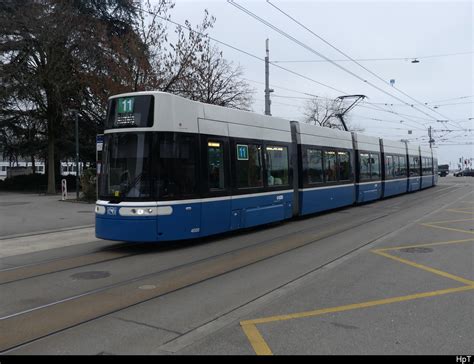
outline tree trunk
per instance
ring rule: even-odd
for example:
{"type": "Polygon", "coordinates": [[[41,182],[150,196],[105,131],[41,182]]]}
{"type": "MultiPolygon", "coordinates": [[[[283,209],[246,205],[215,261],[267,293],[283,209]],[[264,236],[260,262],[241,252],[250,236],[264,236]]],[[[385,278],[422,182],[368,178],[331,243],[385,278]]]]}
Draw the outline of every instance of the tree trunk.
{"type": "Polygon", "coordinates": [[[34,155],[31,155],[32,171],[33,174],[36,174],[36,170],[35,159],[34,155]]]}

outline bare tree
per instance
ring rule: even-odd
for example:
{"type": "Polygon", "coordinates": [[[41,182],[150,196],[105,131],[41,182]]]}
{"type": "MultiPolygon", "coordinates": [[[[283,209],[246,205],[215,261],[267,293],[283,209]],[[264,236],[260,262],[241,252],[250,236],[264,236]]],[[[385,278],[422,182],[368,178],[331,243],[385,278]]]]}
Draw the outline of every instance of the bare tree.
{"type": "MultiPolygon", "coordinates": [[[[304,115],[303,122],[324,127],[334,128],[335,129],[344,130],[342,123],[337,115],[343,113],[346,107],[342,99],[321,98],[316,97],[307,101],[303,114],[304,115]]],[[[355,131],[359,132],[364,131],[364,128],[354,123],[351,119],[349,114],[347,114],[343,117],[349,131],[355,131]]]]}
{"type": "Polygon", "coordinates": [[[187,80],[188,84],[182,91],[182,94],[193,100],[199,101],[210,104],[246,110],[250,110],[253,95],[255,91],[247,83],[241,79],[243,72],[241,67],[237,66],[223,58],[222,52],[216,47],[212,47],[207,43],[205,52],[201,53],[200,61],[196,65],[196,69],[192,76],[187,80]]]}
{"type": "Polygon", "coordinates": [[[149,67],[145,63],[145,68],[137,67],[134,90],[158,90],[173,93],[194,100],[217,105],[248,110],[252,102],[253,90],[246,82],[241,79],[242,68],[225,59],[222,53],[216,46],[212,46],[208,34],[217,20],[205,10],[203,19],[200,23],[194,26],[187,20],[184,26],[177,25],[174,29],[174,41],[169,41],[168,30],[164,20],[170,20],[169,12],[175,4],[165,0],[161,0],[153,7],[148,0],[140,6],[140,20],[136,32],[140,35],[142,42],[147,48],[149,59],[149,67]]]}

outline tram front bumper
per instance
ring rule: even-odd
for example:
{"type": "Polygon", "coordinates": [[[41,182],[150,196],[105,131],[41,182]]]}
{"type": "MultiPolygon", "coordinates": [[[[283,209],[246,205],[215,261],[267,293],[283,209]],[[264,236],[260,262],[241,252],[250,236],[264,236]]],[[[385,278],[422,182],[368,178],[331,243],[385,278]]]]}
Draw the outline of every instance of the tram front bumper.
{"type": "Polygon", "coordinates": [[[150,217],[110,217],[106,215],[101,216],[96,214],[95,229],[95,234],[97,238],[108,240],[132,242],[152,242],[157,241],[157,225],[156,216],[150,217]]]}
{"type": "Polygon", "coordinates": [[[95,211],[95,229],[96,237],[101,239],[110,240],[132,242],[153,242],[157,241],[157,205],[152,203],[142,204],[111,204],[105,201],[97,201],[95,211]]]}

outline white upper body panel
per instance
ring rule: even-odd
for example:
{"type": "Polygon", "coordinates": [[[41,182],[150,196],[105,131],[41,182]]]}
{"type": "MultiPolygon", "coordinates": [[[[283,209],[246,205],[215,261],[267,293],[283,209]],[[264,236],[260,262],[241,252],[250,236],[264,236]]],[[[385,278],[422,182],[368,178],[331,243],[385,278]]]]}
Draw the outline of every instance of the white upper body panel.
{"type": "Polygon", "coordinates": [[[116,95],[111,98],[125,97],[141,95],[151,95],[155,96],[154,123],[151,128],[128,128],[107,130],[106,133],[114,132],[139,131],[164,131],[208,134],[225,136],[286,142],[291,142],[291,133],[289,121],[279,118],[261,115],[255,113],[192,101],[179,96],[161,92],[139,92],[116,95]]]}
{"type": "Polygon", "coordinates": [[[358,133],[354,133],[355,147],[358,150],[365,151],[380,152],[380,142],[379,138],[370,136],[368,136],[358,133]]]}
{"type": "Polygon", "coordinates": [[[392,154],[399,154],[406,155],[406,145],[404,142],[391,140],[383,139],[383,147],[384,153],[392,154]]]}
{"type": "Polygon", "coordinates": [[[419,156],[419,145],[418,145],[407,143],[408,150],[408,154],[414,156],[419,156]]]}
{"type": "Polygon", "coordinates": [[[353,149],[351,132],[349,132],[303,123],[297,123],[297,139],[299,144],[341,148],[348,149],[353,149]]]}

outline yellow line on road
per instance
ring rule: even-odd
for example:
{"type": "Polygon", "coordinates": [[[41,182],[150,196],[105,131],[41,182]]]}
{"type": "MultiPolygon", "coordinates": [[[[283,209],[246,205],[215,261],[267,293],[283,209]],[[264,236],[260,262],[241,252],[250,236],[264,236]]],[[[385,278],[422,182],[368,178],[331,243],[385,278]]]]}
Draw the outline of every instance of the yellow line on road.
{"type": "Polygon", "coordinates": [[[425,243],[413,245],[402,246],[386,248],[372,250],[373,253],[380,252],[396,250],[411,248],[424,247],[433,246],[437,246],[455,244],[470,242],[474,242],[474,238],[468,238],[470,239],[454,240],[441,242],[431,243],[425,243]]]}
{"type": "MultiPolygon", "coordinates": [[[[385,257],[440,276],[466,284],[467,286],[434,291],[402,296],[378,300],[359,303],[316,310],[290,314],[243,321],[240,324],[249,341],[257,355],[272,355],[271,349],[265,341],[259,331],[256,325],[302,318],[319,316],[324,314],[341,312],[407,301],[418,299],[439,296],[459,292],[474,290],[474,281],[470,280],[439,270],[420,264],[386,253],[386,251],[397,250],[405,248],[410,248],[431,246],[446,245],[459,243],[472,242],[474,238],[469,239],[455,240],[433,243],[429,243],[372,250],[372,252],[385,257]]],[[[473,234],[474,232],[466,230],[452,228],[435,225],[436,224],[472,221],[473,219],[464,219],[460,220],[452,220],[424,223],[420,225],[429,227],[459,232],[473,234]]],[[[462,211],[468,208],[461,208],[457,209],[447,209],[447,211],[469,214],[473,214],[474,212],[462,211]]]]}
{"type": "Polygon", "coordinates": [[[445,211],[455,212],[459,213],[470,214],[470,215],[474,214],[474,212],[463,211],[459,209],[448,209],[445,211]]]}
{"type": "Polygon", "coordinates": [[[429,227],[441,229],[446,230],[459,232],[471,234],[474,234],[474,231],[465,230],[461,229],[458,229],[446,227],[435,225],[430,224],[426,223],[425,223],[420,224],[420,225],[429,227]]]}
{"type": "Polygon", "coordinates": [[[459,222],[474,221],[474,218],[470,218],[468,219],[447,220],[439,221],[429,222],[425,222],[425,224],[433,224],[450,223],[459,222]]]}
{"type": "Polygon", "coordinates": [[[271,350],[263,338],[258,330],[255,325],[251,324],[241,324],[242,328],[257,355],[273,355],[271,350]]]}
{"type": "Polygon", "coordinates": [[[404,259],[386,253],[379,250],[372,251],[374,253],[397,261],[429,272],[447,278],[463,283],[470,285],[474,285],[474,281],[459,277],[446,272],[442,271],[423,265],[404,259]]]}
{"type": "MultiPolygon", "coordinates": [[[[341,312],[377,306],[394,303],[407,301],[424,298],[439,296],[457,292],[469,291],[474,289],[474,285],[469,285],[460,287],[428,292],[390,298],[365,302],[341,306],[316,310],[298,313],[289,314],[285,315],[281,315],[264,318],[243,321],[240,323],[242,327],[247,326],[283,321],[302,318],[318,316],[323,314],[341,312]]],[[[250,341],[252,338],[248,336],[250,341]]],[[[260,338],[264,339],[259,335],[260,338]]]]}

